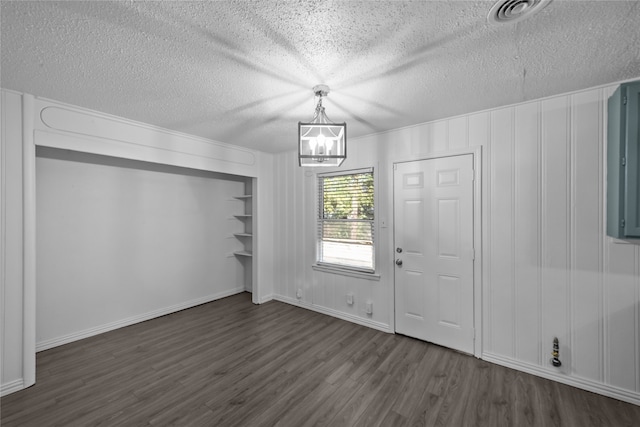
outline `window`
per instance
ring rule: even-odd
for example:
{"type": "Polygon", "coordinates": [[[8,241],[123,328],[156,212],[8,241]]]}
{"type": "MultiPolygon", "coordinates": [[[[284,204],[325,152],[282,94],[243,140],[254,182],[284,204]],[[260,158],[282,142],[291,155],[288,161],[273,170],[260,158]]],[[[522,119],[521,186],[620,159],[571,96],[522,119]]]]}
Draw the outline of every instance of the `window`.
{"type": "Polygon", "coordinates": [[[371,273],[375,271],[374,258],[374,182],[373,169],[326,174],[318,175],[319,202],[318,219],[317,264],[357,270],[371,273]]]}

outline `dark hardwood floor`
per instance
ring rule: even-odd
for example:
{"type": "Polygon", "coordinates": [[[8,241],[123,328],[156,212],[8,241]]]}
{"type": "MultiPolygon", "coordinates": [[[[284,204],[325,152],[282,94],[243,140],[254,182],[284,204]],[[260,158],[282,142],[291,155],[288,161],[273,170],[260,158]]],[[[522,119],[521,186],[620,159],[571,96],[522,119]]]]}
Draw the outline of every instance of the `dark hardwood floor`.
{"type": "Polygon", "coordinates": [[[402,336],[388,334],[275,301],[260,306],[252,305],[249,294],[241,294],[42,352],[37,355],[37,385],[1,398],[1,426],[275,426],[432,426],[640,426],[640,407],[605,397],[489,363],[444,348],[402,336]]]}

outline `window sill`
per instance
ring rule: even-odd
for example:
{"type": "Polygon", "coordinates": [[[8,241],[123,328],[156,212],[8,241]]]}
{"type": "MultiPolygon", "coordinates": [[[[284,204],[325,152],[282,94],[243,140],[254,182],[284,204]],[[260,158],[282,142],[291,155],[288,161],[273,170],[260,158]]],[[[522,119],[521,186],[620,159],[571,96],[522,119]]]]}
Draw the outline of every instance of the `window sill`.
{"type": "Polygon", "coordinates": [[[380,281],[380,275],[375,273],[371,273],[354,270],[343,268],[325,265],[313,264],[311,269],[318,271],[334,274],[353,277],[370,280],[376,281],[380,281]]]}

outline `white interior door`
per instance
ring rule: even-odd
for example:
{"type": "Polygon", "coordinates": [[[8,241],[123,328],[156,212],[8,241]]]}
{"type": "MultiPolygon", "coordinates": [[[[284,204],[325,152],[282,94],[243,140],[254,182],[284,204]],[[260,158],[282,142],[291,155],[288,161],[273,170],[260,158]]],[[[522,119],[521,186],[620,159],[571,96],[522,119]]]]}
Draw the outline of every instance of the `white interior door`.
{"type": "Polygon", "coordinates": [[[396,264],[395,269],[395,304],[396,332],[472,354],[474,349],[474,296],[473,185],[473,154],[462,155],[396,164],[394,169],[394,232],[396,264]]]}

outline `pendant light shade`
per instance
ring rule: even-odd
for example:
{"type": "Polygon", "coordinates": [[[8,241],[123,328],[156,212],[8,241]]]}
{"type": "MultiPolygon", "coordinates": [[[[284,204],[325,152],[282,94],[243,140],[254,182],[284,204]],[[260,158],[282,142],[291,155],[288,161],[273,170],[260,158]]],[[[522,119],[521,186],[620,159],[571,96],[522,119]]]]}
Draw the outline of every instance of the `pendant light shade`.
{"type": "Polygon", "coordinates": [[[299,166],[330,167],[340,166],[346,158],[346,123],[334,123],[329,120],[322,105],[322,98],[329,93],[329,87],[325,85],[318,85],[313,88],[314,93],[319,98],[314,117],[310,123],[298,122],[298,138],[299,166]]]}

